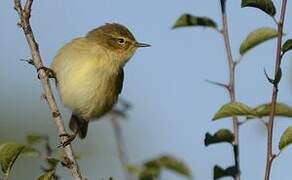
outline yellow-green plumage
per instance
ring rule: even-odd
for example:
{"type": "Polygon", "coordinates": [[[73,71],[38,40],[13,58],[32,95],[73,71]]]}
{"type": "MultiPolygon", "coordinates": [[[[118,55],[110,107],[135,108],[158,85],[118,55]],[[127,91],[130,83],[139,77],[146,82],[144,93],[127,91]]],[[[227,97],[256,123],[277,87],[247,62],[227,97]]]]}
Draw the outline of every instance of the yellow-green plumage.
{"type": "Polygon", "coordinates": [[[51,68],[56,73],[57,85],[61,99],[64,105],[72,110],[72,116],[70,124],[70,128],[75,131],[79,131],[80,138],[86,137],[87,125],[91,119],[98,118],[110,111],[117,100],[122,88],[123,80],[123,68],[125,64],[134,53],[139,44],[135,39],[128,29],[121,25],[117,24],[106,24],[90,32],[84,37],[78,38],[73,40],[60,49],[53,61],[51,68]]]}
{"type": "Polygon", "coordinates": [[[52,67],[57,77],[58,86],[64,105],[70,108],[74,112],[86,119],[88,119],[101,116],[113,105],[117,98],[120,86],[119,73],[123,68],[116,65],[116,67],[107,62],[108,56],[105,51],[100,47],[92,48],[93,44],[84,38],[80,38],[75,40],[74,40],[62,48],[54,60],[52,67]]]}

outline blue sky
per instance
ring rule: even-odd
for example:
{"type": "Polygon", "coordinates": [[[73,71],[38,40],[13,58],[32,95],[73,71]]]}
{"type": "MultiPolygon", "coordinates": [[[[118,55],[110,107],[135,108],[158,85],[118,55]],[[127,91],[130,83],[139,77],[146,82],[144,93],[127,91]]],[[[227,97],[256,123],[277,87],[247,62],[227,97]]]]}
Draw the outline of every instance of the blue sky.
{"type": "MultiPolygon", "coordinates": [[[[202,28],[186,28],[171,30],[171,26],[182,13],[191,13],[195,15],[212,17],[220,26],[219,2],[210,0],[190,1],[186,0],[138,1],[131,0],[117,1],[112,0],[102,1],[65,1],[51,0],[49,1],[35,1],[31,21],[45,64],[49,65],[58,49],[75,37],[82,36],[88,31],[107,22],[116,22],[126,25],[134,34],[137,40],[151,44],[151,48],[139,49],[126,67],[124,87],[122,96],[133,104],[133,108],[129,113],[129,120],[122,122],[127,147],[131,162],[135,164],[162,154],[171,154],[185,161],[190,167],[196,179],[212,179],[213,165],[218,164],[227,167],[233,163],[231,146],[224,144],[207,147],[203,146],[204,135],[207,131],[212,133],[221,128],[231,128],[231,121],[227,119],[216,122],[210,121],[213,115],[223,103],[228,102],[228,96],[224,90],[206,83],[206,79],[226,82],[228,77],[226,57],[222,38],[216,31],[202,28]]],[[[0,106],[0,142],[9,141],[24,142],[26,132],[40,132],[51,135],[51,144],[56,144],[55,128],[50,118],[46,104],[40,100],[41,89],[34,69],[18,59],[29,58],[29,52],[22,31],[16,26],[17,18],[12,1],[2,1],[0,11],[0,60],[0,106]]],[[[80,163],[82,169],[89,179],[112,176],[122,178],[122,173],[115,147],[115,141],[110,123],[105,119],[90,125],[88,137],[83,141],[77,141],[74,146],[82,156],[80,163]]],[[[252,106],[271,101],[271,86],[264,77],[263,68],[272,74],[274,67],[276,41],[272,40],[249,52],[238,67],[236,73],[236,91],[237,100],[252,106]]],[[[253,121],[243,125],[240,130],[240,135],[242,179],[263,179],[266,148],[266,131],[261,123],[253,121]]],[[[240,1],[228,1],[227,6],[230,36],[234,59],[238,58],[240,43],[250,31],[263,26],[276,27],[272,19],[260,11],[250,8],[240,9],[240,1]]],[[[288,148],[274,161],[271,179],[291,180],[292,173],[288,170],[291,160],[292,148],[288,148]]],[[[291,95],[291,52],[283,58],[283,78],[280,85],[279,100],[292,106],[291,95]]],[[[37,169],[31,173],[37,178],[38,172],[38,161],[24,158],[15,165],[15,177],[31,177],[27,173],[32,168],[37,169]],[[28,168],[27,162],[32,163],[28,168]]],[[[276,151],[280,135],[291,123],[289,119],[278,118],[275,123],[274,150],[276,151]]],[[[285,30],[287,34],[283,39],[291,38],[292,26],[291,22],[292,8],[288,2],[285,30]]],[[[179,180],[184,178],[165,171],[162,179],[179,180]]],[[[63,119],[68,123],[69,111],[63,108],[63,119]]],[[[280,0],[274,2],[279,12],[280,0]]]]}

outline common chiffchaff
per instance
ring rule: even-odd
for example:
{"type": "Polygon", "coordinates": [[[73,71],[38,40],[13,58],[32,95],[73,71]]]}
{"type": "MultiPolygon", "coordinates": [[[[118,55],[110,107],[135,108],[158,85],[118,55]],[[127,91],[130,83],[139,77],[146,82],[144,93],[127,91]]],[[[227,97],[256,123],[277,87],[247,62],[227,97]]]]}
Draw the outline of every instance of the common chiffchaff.
{"type": "Polygon", "coordinates": [[[148,44],[138,43],[131,32],[124,26],[114,23],[112,24],[106,24],[91,31],[84,37],[77,38],[68,43],[59,50],[52,63],[51,67],[55,74],[57,82],[57,87],[62,101],[65,106],[72,110],[72,114],[69,125],[71,130],[81,138],[85,138],[87,133],[88,124],[90,120],[101,117],[112,109],[113,105],[115,104],[122,89],[124,75],[123,68],[124,66],[132,56],[137,48],[142,47],[148,47],[148,44]]]}

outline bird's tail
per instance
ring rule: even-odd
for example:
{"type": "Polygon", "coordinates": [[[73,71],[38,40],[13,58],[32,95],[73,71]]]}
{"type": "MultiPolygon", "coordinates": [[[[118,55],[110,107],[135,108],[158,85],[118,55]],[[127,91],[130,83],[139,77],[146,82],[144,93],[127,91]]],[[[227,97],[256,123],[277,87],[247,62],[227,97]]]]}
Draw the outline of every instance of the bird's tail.
{"type": "Polygon", "coordinates": [[[72,113],[71,118],[69,124],[70,129],[74,132],[78,132],[79,137],[82,139],[86,137],[87,133],[88,125],[88,121],[72,113]]]}

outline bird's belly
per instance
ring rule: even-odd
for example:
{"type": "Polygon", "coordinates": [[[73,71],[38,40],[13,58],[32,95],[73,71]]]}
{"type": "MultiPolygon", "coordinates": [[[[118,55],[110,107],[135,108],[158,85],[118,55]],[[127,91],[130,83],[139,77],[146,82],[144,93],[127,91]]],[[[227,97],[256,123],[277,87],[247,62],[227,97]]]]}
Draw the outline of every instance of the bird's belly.
{"type": "Polygon", "coordinates": [[[75,113],[88,120],[95,118],[98,118],[106,113],[111,110],[117,99],[119,94],[117,90],[116,83],[116,77],[113,73],[98,71],[92,71],[88,70],[84,72],[76,72],[65,79],[60,83],[59,87],[62,99],[65,106],[69,108],[75,113]]]}

